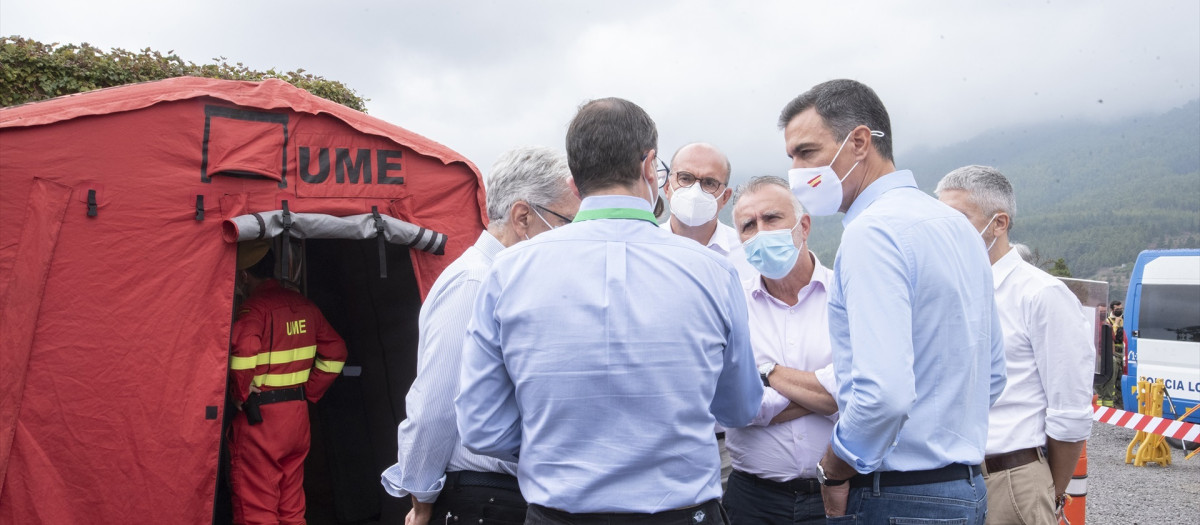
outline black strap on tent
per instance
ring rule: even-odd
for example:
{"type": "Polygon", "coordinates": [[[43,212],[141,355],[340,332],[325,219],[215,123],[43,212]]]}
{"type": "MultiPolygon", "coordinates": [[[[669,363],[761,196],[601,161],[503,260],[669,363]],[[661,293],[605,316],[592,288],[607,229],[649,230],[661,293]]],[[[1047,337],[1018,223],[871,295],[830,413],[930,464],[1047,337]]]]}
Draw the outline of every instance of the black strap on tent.
{"type": "Polygon", "coordinates": [[[259,226],[258,233],[255,240],[260,240],[264,238],[266,233],[267,228],[265,221],[262,216],[258,213],[252,213],[253,217],[257,220],[258,226],[259,226]]]}
{"type": "Polygon", "coordinates": [[[379,256],[380,278],[387,279],[386,239],[384,222],[378,210],[378,206],[372,206],[372,213],[377,235],[377,241],[379,256]]]}
{"type": "Polygon", "coordinates": [[[282,200],[282,214],[281,216],[283,229],[280,236],[282,242],[281,253],[279,259],[279,270],[276,274],[285,280],[290,279],[290,263],[289,259],[290,237],[290,229],[292,226],[292,219],[287,200],[282,200]]]}
{"type": "Polygon", "coordinates": [[[96,217],[98,213],[97,208],[96,194],[96,190],[92,189],[89,189],[87,199],[87,217],[96,217]]]}
{"type": "Polygon", "coordinates": [[[196,208],[195,221],[204,221],[204,195],[196,195],[196,208]]]}

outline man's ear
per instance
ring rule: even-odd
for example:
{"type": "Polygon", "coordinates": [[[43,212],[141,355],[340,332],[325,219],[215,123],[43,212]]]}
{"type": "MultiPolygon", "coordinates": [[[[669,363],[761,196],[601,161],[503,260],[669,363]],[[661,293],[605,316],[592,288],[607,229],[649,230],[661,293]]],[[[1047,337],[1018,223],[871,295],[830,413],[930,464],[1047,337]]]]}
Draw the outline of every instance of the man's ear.
{"type": "Polygon", "coordinates": [[[994,222],[994,231],[998,234],[1002,232],[1007,235],[1011,226],[1010,216],[1005,212],[1001,212],[996,215],[994,222]]]}
{"type": "Polygon", "coordinates": [[[532,214],[531,208],[529,204],[521,199],[512,204],[509,213],[509,222],[514,234],[516,234],[518,239],[523,239],[527,232],[532,214]]]}
{"type": "Polygon", "coordinates": [[[853,146],[855,159],[860,161],[865,158],[870,147],[873,139],[870,128],[864,125],[860,125],[850,132],[851,137],[848,146],[853,146]]]}
{"type": "Polygon", "coordinates": [[[727,186],[718,199],[718,210],[722,209],[729,201],[732,196],[733,190],[727,186]]]}

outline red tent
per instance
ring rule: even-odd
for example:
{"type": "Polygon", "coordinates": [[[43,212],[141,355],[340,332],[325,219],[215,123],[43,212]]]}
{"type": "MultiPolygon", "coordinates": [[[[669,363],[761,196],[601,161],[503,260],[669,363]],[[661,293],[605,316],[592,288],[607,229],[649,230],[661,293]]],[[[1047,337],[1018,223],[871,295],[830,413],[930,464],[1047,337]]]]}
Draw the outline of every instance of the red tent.
{"type": "Polygon", "coordinates": [[[395,459],[395,425],[404,418],[403,397],[415,373],[416,320],[420,302],[442,269],[476,240],[486,217],[481,175],[470,161],[436,142],[272,79],[260,83],[178,78],[91,92],[0,110],[0,523],[206,523],[223,520],[218,476],[238,239],[280,235],[299,271],[299,283],[346,339],[352,354],[343,375],[313,412],[314,443],[310,459],[310,515],[312,522],[367,519],[389,504],[379,491],[378,474],[395,459]]]}

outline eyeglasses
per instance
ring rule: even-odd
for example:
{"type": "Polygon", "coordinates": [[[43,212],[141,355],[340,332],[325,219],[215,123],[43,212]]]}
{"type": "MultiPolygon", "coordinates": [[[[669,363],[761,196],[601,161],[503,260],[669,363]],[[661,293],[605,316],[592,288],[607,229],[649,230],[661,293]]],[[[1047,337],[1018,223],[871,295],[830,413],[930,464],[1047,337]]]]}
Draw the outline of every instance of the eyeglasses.
{"type": "Polygon", "coordinates": [[[702,190],[709,194],[716,195],[726,184],[714,178],[709,177],[699,178],[691,173],[684,171],[677,171],[675,174],[675,179],[680,188],[692,187],[699,180],[702,190]]]}
{"type": "Polygon", "coordinates": [[[664,187],[667,181],[669,176],[670,170],[669,166],[664,163],[661,159],[657,159],[661,167],[656,170],[657,183],[660,188],[664,187]]]}
{"type": "Polygon", "coordinates": [[[569,224],[574,222],[574,218],[565,216],[554,211],[544,206],[535,204],[534,206],[539,209],[556,217],[564,222],[564,224],[569,224]]]}

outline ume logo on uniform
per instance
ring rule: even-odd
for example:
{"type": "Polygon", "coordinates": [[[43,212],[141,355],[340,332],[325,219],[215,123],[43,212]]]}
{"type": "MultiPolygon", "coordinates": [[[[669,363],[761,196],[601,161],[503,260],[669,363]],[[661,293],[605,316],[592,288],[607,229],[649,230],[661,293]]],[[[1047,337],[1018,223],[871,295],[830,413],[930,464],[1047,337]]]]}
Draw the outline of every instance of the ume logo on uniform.
{"type": "Polygon", "coordinates": [[[821,183],[822,175],[818,174],[818,175],[811,179],[806,183],[813,188],[817,187],[821,183]]]}

